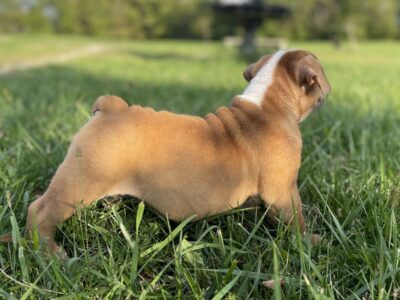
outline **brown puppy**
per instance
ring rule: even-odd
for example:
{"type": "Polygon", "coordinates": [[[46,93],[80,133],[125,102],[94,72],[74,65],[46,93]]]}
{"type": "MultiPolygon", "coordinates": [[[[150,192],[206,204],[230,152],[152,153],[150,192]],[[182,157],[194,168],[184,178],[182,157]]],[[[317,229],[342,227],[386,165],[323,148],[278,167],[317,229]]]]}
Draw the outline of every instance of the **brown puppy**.
{"type": "Polygon", "coordinates": [[[185,115],[179,115],[163,111],[159,112],[138,106],[130,106],[121,98],[114,96],[103,96],[97,99],[93,107],[94,116],[74,137],[65,159],[58,169],[45,194],[30,205],[27,222],[27,231],[37,229],[40,237],[45,239],[53,252],[61,254],[60,250],[53,238],[56,227],[74,213],[78,204],[87,205],[108,195],[127,194],[139,197],[162,214],[167,214],[170,219],[178,221],[194,215],[199,219],[226,211],[239,206],[250,196],[259,195],[274,212],[283,215],[289,224],[296,215],[302,232],[306,231],[297,184],[297,176],[301,161],[302,140],[298,124],[316,107],[320,105],[331,89],[320,64],[314,55],[305,51],[282,51],[268,55],[248,67],[244,73],[245,78],[250,82],[243,94],[235,97],[230,107],[221,107],[203,118],[185,115]]]}

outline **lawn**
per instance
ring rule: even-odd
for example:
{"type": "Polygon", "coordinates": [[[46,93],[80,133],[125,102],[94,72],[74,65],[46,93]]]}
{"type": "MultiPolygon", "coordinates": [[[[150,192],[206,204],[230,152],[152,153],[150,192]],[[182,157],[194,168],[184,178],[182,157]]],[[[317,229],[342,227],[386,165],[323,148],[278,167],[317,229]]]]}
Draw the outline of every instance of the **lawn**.
{"type": "Polygon", "coordinates": [[[67,53],[77,49],[95,45],[100,46],[104,44],[102,40],[98,39],[89,39],[78,36],[60,39],[54,39],[53,37],[44,35],[40,36],[34,35],[20,35],[16,36],[10,35],[0,35],[0,65],[5,64],[18,64],[30,62],[34,62],[50,55],[54,55],[58,53],[67,53]]]}
{"type": "MultiPolygon", "coordinates": [[[[306,217],[310,230],[323,236],[322,243],[314,248],[296,232],[282,224],[277,226],[267,223],[264,210],[258,212],[238,210],[195,223],[172,224],[146,207],[139,206],[127,197],[102,200],[79,212],[58,229],[56,239],[71,257],[65,262],[45,256],[38,244],[24,238],[24,228],[28,204],[44,191],[64,155],[73,135],[89,119],[91,105],[100,94],[115,94],[125,98],[128,102],[181,113],[203,115],[221,105],[228,105],[233,96],[240,93],[247,86],[241,74],[248,62],[238,57],[233,49],[223,48],[219,43],[167,41],[100,41],[109,47],[108,52],[58,65],[52,65],[0,76],[0,235],[12,232],[13,242],[0,244],[0,295],[6,299],[60,298],[64,299],[103,298],[141,298],[270,299],[326,298],[345,299],[388,299],[400,294],[400,125],[400,44],[386,42],[345,45],[339,51],[326,43],[303,43],[290,46],[311,50],[321,59],[334,91],[322,108],[312,114],[301,126],[303,134],[303,159],[299,182],[306,217]],[[284,277],[285,285],[272,290],[262,286],[262,281],[284,277]]],[[[100,42],[78,37],[33,37],[25,38],[9,36],[0,39],[0,64],[15,61],[29,61],[45,54],[50,55],[100,42]]]]}

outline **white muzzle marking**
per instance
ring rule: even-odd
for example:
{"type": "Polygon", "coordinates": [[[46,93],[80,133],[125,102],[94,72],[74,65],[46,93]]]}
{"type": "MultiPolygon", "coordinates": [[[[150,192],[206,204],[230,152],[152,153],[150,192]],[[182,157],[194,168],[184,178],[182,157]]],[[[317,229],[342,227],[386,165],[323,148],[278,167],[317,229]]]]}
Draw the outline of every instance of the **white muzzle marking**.
{"type": "Polygon", "coordinates": [[[246,100],[260,106],[263,99],[269,87],[273,81],[274,72],[280,60],[284,54],[291,50],[280,50],[274,54],[264,66],[258,71],[256,75],[249,83],[242,95],[238,96],[245,100],[246,100]]]}

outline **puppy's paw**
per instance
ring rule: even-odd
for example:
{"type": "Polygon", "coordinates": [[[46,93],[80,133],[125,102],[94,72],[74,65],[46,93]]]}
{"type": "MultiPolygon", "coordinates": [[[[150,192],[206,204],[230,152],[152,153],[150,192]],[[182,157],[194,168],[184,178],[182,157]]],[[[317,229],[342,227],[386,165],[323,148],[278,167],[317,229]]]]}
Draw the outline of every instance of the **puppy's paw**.
{"type": "Polygon", "coordinates": [[[70,258],[67,253],[66,253],[62,247],[59,247],[58,251],[55,253],[62,261],[66,261],[70,258]]]}
{"type": "Polygon", "coordinates": [[[283,286],[285,285],[285,282],[283,278],[278,278],[280,279],[274,280],[275,279],[264,281],[263,280],[262,285],[270,289],[274,289],[276,285],[283,286]]]}
{"type": "Polygon", "coordinates": [[[318,234],[309,234],[309,238],[312,245],[315,246],[319,245],[320,244],[322,240],[322,236],[318,234]]]}
{"type": "Polygon", "coordinates": [[[48,249],[51,254],[57,257],[63,261],[67,261],[69,258],[69,257],[62,247],[58,246],[55,241],[53,241],[48,243],[48,249]]]}

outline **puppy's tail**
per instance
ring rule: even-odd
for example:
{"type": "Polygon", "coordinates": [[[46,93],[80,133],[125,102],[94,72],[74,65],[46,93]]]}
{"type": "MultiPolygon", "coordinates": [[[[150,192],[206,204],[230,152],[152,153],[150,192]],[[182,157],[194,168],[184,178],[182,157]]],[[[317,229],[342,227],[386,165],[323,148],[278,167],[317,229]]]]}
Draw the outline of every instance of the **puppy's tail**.
{"type": "Polygon", "coordinates": [[[117,96],[107,95],[105,96],[100,96],[95,102],[92,109],[92,114],[94,114],[99,111],[106,113],[115,113],[123,111],[127,109],[128,108],[128,104],[121,98],[117,96]]]}

